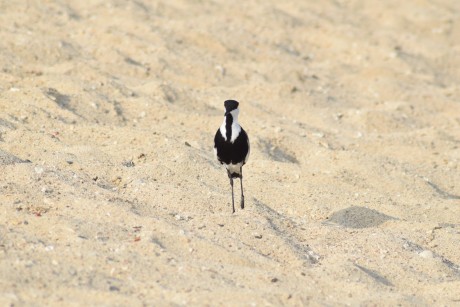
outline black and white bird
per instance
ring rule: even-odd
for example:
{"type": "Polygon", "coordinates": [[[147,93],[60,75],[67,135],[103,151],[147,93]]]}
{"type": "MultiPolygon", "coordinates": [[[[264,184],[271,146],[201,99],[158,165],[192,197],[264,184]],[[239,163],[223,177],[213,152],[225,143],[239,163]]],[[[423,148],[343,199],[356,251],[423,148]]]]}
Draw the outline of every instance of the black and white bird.
{"type": "Polygon", "coordinates": [[[215,134],[214,143],[214,151],[218,161],[226,167],[232,190],[232,204],[233,214],[235,211],[234,203],[233,182],[233,178],[240,178],[241,188],[241,208],[244,209],[243,177],[242,170],[243,165],[247,162],[250,151],[249,139],[247,134],[238,122],[239,108],[238,109],[239,103],[234,100],[228,100],[224,101],[225,111],[224,119],[222,124],[215,134]]]}

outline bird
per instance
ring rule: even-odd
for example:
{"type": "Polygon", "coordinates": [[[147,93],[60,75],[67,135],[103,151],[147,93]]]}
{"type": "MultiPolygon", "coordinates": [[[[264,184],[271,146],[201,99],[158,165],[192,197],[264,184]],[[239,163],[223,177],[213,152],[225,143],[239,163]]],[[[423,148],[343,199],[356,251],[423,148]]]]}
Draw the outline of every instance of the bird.
{"type": "Polygon", "coordinates": [[[226,167],[227,172],[230,182],[232,193],[232,209],[235,214],[233,180],[235,178],[239,178],[241,185],[241,209],[244,209],[243,177],[242,168],[248,160],[250,152],[250,145],[248,136],[244,129],[240,125],[238,121],[239,109],[239,102],[235,100],[226,100],[224,103],[225,111],[223,123],[217,131],[214,140],[214,152],[217,159],[220,163],[226,167]]]}

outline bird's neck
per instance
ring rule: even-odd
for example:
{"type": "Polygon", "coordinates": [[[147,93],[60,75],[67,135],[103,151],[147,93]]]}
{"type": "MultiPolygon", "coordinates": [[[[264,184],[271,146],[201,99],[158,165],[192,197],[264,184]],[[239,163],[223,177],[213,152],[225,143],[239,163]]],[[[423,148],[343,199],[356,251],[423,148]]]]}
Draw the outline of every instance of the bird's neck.
{"type": "MultiPolygon", "coordinates": [[[[230,114],[226,114],[224,122],[225,120],[226,138],[228,140],[230,140],[232,135],[232,126],[234,122],[234,119],[232,115],[230,114]]],[[[237,124],[237,119],[236,122],[237,124]]]]}
{"type": "Polygon", "coordinates": [[[238,121],[238,113],[236,112],[230,112],[229,114],[225,115],[223,122],[220,128],[221,133],[224,137],[226,141],[233,142],[239,134],[241,129],[239,124],[238,121]]]}

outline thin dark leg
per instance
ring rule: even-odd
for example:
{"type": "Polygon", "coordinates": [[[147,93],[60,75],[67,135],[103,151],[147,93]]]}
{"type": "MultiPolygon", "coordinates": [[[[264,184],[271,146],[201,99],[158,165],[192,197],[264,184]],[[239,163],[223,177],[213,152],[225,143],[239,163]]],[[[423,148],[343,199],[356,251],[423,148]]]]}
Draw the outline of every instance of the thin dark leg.
{"type": "Polygon", "coordinates": [[[241,173],[240,177],[241,189],[241,209],[244,209],[244,200],[243,185],[243,180],[242,167],[240,170],[240,175],[241,173]]]}
{"type": "Polygon", "coordinates": [[[230,184],[232,189],[232,207],[233,213],[235,213],[234,200],[234,196],[233,183],[233,179],[231,174],[230,171],[227,170],[227,173],[230,180],[230,184]]]}
{"type": "Polygon", "coordinates": [[[232,208],[233,212],[231,213],[235,213],[234,200],[234,196],[233,183],[233,179],[230,175],[230,182],[232,190],[232,208]]]}

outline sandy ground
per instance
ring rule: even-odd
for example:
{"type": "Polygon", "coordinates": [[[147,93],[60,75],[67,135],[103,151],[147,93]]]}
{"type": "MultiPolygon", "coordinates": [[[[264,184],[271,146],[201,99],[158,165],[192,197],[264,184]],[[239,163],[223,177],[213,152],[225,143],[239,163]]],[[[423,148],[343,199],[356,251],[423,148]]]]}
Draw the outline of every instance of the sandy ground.
{"type": "Polygon", "coordinates": [[[111,0],[89,1],[0,1],[0,305],[211,305],[266,306],[275,305],[460,305],[460,2],[456,0],[366,1],[184,1],[111,0]],[[244,170],[246,209],[231,214],[230,186],[224,169],[213,159],[213,136],[223,119],[223,101],[232,98],[240,101],[240,121],[251,139],[251,156],[244,170]]]}

